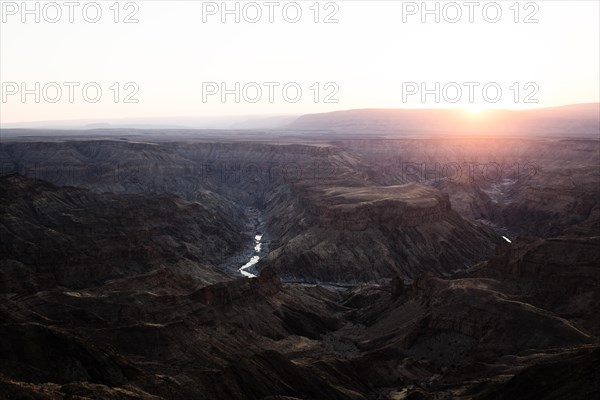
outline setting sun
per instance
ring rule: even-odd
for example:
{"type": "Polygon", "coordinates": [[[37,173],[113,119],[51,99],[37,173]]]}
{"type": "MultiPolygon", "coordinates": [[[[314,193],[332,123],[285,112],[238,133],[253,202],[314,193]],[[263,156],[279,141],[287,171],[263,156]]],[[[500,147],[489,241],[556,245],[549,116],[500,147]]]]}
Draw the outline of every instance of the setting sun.
{"type": "Polygon", "coordinates": [[[474,114],[479,114],[487,109],[486,107],[478,104],[471,104],[463,108],[468,112],[474,114]]]}

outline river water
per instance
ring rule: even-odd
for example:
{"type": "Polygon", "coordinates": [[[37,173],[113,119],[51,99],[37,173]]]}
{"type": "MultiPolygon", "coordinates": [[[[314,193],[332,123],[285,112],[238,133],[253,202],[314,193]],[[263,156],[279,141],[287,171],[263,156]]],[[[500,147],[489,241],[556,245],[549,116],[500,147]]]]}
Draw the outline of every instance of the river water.
{"type": "Polygon", "coordinates": [[[265,221],[260,211],[253,207],[246,207],[245,212],[248,221],[242,234],[253,240],[248,240],[248,244],[237,253],[231,256],[219,265],[219,269],[223,270],[232,276],[243,276],[249,278],[257,278],[258,272],[255,265],[268,253],[269,241],[264,232],[265,221]]]}
{"type": "Polygon", "coordinates": [[[239,269],[239,272],[244,276],[250,278],[254,278],[258,276],[248,271],[248,270],[256,264],[257,264],[260,259],[261,250],[262,246],[261,240],[263,235],[258,234],[254,236],[255,242],[255,247],[254,245],[255,254],[251,256],[250,260],[239,269]]]}

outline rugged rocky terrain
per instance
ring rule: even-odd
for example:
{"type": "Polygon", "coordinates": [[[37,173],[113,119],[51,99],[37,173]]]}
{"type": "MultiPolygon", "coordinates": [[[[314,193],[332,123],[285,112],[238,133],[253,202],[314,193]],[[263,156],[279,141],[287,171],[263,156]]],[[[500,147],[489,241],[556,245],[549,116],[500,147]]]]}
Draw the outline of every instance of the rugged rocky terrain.
{"type": "Polygon", "coordinates": [[[0,392],[8,399],[522,399],[591,399],[600,395],[600,270],[599,141],[588,139],[454,138],[403,139],[339,137],[301,142],[292,135],[261,140],[248,136],[214,140],[215,132],[173,133],[162,137],[153,132],[135,131],[105,138],[43,137],[15,138],[1,143],[0,243],[0,392]],[[248,279],[235,272],[252,251],[258,233],[269,252],[257,263],[258,278],[248,279]],[[459,177],[449,165],[463,167],[459,177]],[[499,165],[502,175],[492,175],[499,165]]]}
{"type": "Polygon", "coordinates": [[[444,274],[470,266],[492,254],[495,246],[502,239],[486,226],[463,218],[451,208],[449,196],[429,186],[415,183],[389,186],[363,186],[345,187],[320,185],[303,187],[296,185],[295,189],[297,205],[283,202],[272,213],[282,215],[284,205],[288,211],[285,225],[272,223],[269,230],[279,239],[273,250],[263,263],[274,267],[282,277],[307,282],[353,283],[385,280],[400,275],[411,279],[426,271],[444,274]],[[306,229],[289,231],[290,221],[292,227],[306,226],[306,229]]]}
{"type": "MultiPolygon", "coordinates": [[[[372,177],[365,173],[360,155],[339,145],[327,143],[310,144],[245,142],[221,143],[134,143],[113,140],[109,141],[54,141],[43,143],[12,142],[2,146],[5,168],[60,185],[74,185],[98,192],[131,193],[153,192],[174,194],[188,201],[204,201],[204,197],[224,198],[223,202],[260,208],[265,213],[267,233],[274,241],[272,258],[282,258],[275,262],[287,280],[351,283],[377,281],[390,278],[400,272],[411,277],[428,269],[442,274],[469,266],[491,254],[500,237],[483,224],[473,220],[467,221],[452,211],[447,198],[430,187],[405,187],[392,194],[386,194],[390,189],[376,184],[381,172],[372,177]],[[418,245],[413,242],[416,237],[427,239],[418,245]],[[463,242],[461,246],[454,246],[456,240],[463,242]],[[337,195],[336,190],[347,193],[337,195]]],[[[397,179],[392,183],[401,184],[407,180],[397,179]]]]}
{"type": "Polygon", "coordinates": [[[240,249],[245,239],[240,233],[241,228],[231,216],[242,214],[232,205],[228,205],[215,196],[205,196],[202,203],[189,203],[174,196],[149,194],[127,195],[101,194],[70,187],[59,188],[45,182],[14,174],[0,178],[3,189],[0,198],[1,231],[3,239],[0,248],[2,259],[0,288],[3,292],[48,290],[58,286],[75,289],[101,284],[108,280],[142,274],[162,267],[193,275],[203,283],[222,281],[226,276],[215,268],[223,259],[240,249]]]}

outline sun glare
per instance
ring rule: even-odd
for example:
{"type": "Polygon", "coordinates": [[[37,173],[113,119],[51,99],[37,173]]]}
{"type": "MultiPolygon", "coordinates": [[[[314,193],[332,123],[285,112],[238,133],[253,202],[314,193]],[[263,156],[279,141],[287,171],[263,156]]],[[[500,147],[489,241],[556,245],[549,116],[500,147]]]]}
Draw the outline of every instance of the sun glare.
{"type": "Polygon", "coordinates": [[[468,112],[474,114],[478,114],[487,109],[483,106],[475,104],[471,104],[463,108],[468,112]]]}

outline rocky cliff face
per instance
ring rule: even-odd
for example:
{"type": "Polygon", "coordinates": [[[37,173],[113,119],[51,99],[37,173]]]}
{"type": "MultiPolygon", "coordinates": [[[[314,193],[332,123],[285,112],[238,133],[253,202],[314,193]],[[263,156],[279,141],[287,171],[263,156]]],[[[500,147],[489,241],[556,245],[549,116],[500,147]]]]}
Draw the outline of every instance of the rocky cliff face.
{"type": "Polygon", "coordinates": [[[192,299],[208,306],[226,306],[231,307],[237,304],[242,304],[247,301],[253,301],[260,297],[265,297],[273,296],[281,290],[281,283],[278,277],[272,269],[266,268],[257,279],[236,280],[235,282],[222,283],[204,287],[190,295],[192,299]]]}
{"type": "Polygon", "coordinates": [[[527,238],[521,239],[513,245],[499,248],[498,255],[487,262],[485,266],[477,271],[477,275],[502,279],[511,290],[535,306],[550,310],[564,318],[577,322],[582,330],[596,335],[600,334],[600,319],[595,311],[600,305],[600,239],[596,236],[567,236],[545,239],[527,238]]]}
{"type": "Polygon", "coordinates": [[[287,224],[280,223],[276,220],[270,222],[269,231],[281,239],[273,245],[274,249],[261,264],[275,268],[285,279],[294,281],[354,283],[364,281],[381,281],[400,275],[412,278],[427,270],[441,275],[470,266],[490,255],[501,238],[487,227],[464,219],[451,209],[448,196],[428,186],[412,183],[406,185],[382,187],[362,186],[349,187],[295,186],[296,197],[280,202],[273,214],[287,213],[287,224]]]}
{"type": "Polygon", "coordinates": [[[413,181],[429,184],[450,195],[451,207],[466,218],[486,220],[514,235],[555,236],[590,217],[591,210],[598,206],[600,179],[597,166],[600,161],[600,142],[590,139],[515,139],[474,137],[470,138],[400,139],[344,140],[344,146],[357,153],[365,163],[362,167],[370,179],[380,184],[391,185],[413,181]]]}
{"type": "Polygon", "coordinates": [[[363,231],[369,228],[415,227],[430,223],[441,221],[450,211],[450,201],[448,196],[430,189],[425,186],[414,184],[409,184],[402,186],[370,187],[331,187],[323,188],[321,192],[311,195],[313,210],[318,216],[320,226],[353,231],[363,231]]]}
{"type": "Polygon", "coordinates": [[[195,276],[202,281],[213,282],[226,279],[225,275],[216,269],[217,265],[240,248],[245,240],[240,234],[242,227],[236,224],[235,208],[210,199],[202,203],[190,203],[169,195],[155,195],[149,194],[127,195],[101,194],[71,187],[59,188],[47,183],[15,175],[0,177],[3,189],[0,195],[0,206],[2,241],[0,249],[2,267],[0,271],[0,290],[4,292],[35,291],[61,286],[75,289],[103,283],[109,280],[148,272],[154,269],[167,267],[195,276]]]}
{"type": "Polygon", "coordinates": [[[592,210],[600,206],[600,175],[595,167],[558,168],[540,169],[535,175],[519,180],[507,195],[509,201],[502,211],[502,220],[505,225],[514,226],[515,230],[525,234],[545,237],[563,234],[567,230],[591,217],[592,210]]]}

